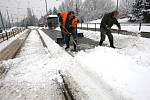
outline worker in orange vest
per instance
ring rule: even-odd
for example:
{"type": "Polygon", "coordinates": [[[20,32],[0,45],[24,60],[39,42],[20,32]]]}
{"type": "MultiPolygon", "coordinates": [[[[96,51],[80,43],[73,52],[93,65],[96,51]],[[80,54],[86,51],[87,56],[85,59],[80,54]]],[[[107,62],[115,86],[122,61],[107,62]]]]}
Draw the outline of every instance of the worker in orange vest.
{"type": "Polygon", "coordinates": [[[76,27],[77,25],[75,18],[74,12],[72,11],[71,10],[68,14],[66,13],[62,13],[62,17],[63,21],[62,20],[62,25],[64,36],[64,41],[66,45],[66,48],[65,49],[71,48],[70,47],[70,36],[74,37],[73,38],[72,40],[74,47],[74,51],[76,51],[77,41],[76,27]]]}
{"type": "Polygon", "coordinates": [[[66,20],[68,15],[68,12],[65,11],[60,14],[60,15],[62,18],[62,26],[65,27],[66,20]]]}
{"type": "Polygon", "coordinates": [[[65,23],[67,16],[68,12],[60,12],[62,13],[58,13],[57,15],[59,19],[59,23],[61,31],[62,38],[64,39],[63,27],[65,27],[65,23]]]}
{"type": "Polygon", "coordinates": [[[75,29],[76,34],[77,32],[77,27],[78,19],[74,17],[74,19],[72,21],[72,25],[75,29]]]}

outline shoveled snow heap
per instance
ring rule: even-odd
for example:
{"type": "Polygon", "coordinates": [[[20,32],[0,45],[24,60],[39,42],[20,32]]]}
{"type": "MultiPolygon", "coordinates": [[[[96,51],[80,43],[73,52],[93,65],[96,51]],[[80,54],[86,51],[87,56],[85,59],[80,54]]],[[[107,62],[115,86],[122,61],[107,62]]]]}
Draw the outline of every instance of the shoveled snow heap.
{"type": "MultiPolygon", "coordinates": [[[[150,80],[148,76],[150,75],[150,60],[149,62],[150,56],[150,39],[143,38],[139,37],[128,36],[120,35],[114,35],[115,45],[116,46],[123,48],[119,50],[115,50],[107,47],[98,47],[93,50],[88,51],[88,53],[84,52],[79,53],[77,56],[78,61],[82,62],[86,69],[92,70],[96,73],[110,85],[117,90],[118,90],[124,94],[128,97],[132,98],[134,100],[149,100],[150,98],[150,94],[149,96],[150,90],[149,91],[150,85],[150,80]]],[[[79,32],[83,32],[85,36],[86,37],[99,41],[100,34],[99,32],[85,31],[81,31],[79,32]]],[[[106,39],[107,41],[103,44],[109,45],[108,39],[106,39]]]]}

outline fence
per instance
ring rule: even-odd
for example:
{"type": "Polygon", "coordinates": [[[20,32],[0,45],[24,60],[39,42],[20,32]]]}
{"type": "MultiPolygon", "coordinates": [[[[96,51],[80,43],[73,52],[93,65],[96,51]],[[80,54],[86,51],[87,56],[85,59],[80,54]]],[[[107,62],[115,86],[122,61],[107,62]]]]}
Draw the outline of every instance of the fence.
{"type": "Polygon", "coordinates": [[[5,31],[4,33],[0,33],[0,43],[4,41],[9,39],[10,38],[14,36],[15,38],[15,34],[16,35],[26,29],[23,27],[19,28],[16,28],[9,32],[5,31]]]}
{"type": "MultiPolygon", "coordinates": [[[[96,31],[100,31],[100,24],[102,23],[79,23],[78,25],[78,29],[87,30],[96,31]]],[[[130,35],[137,36],[138,34],[139,33],[131,31],[123,30],[119,30],[119,31],[116,29],[111,29],[112,33],[117,33],[125,35],[130,35]]],[[[123,24],[120,25],[123,26],[130,26],[128,25],[133,26],[139,27],[138,29],[142,28],[141,27],[142,26],[137,23],[137,24],[132,23],[134,24],[130,23],[130,24],[123,23],[123,24]]],[[[149,24],[142,24],[145,26],[150,26],[149,24]]]]}
{"type": "MultiPolygon", "coordinates": [[[[78,28],[82,29],[86,29],[87,30],[92,29],[96,31],[100,29],[100,24],[102,23],[79,23],[78,26],[78,28]]],[[[121,26],[138,26],[139,27],[138,30],[141,30],[141,26],[150,26],[150,24],[146,23],[145,23],[141,25],[141,23],[128,23],[130,24],[126,23],[122,23],[121,26]]]]}
{"type": "Polygon", "coordinates": [[[100,31],[100,24],[102,23],[79,23],[78,26],[79,29],[83,29],[86,30],[84,29],[89,30],[96,31],[100,31]]]}

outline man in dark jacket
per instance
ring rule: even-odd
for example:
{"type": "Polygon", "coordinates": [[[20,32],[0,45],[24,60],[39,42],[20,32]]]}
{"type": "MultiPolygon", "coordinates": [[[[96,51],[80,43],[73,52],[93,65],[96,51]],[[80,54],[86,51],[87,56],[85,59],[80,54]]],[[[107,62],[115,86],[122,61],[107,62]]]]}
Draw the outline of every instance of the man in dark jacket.
{"type": "Polygon", "coordinates": [[[115,48],[113,41],[113,36],[111,32],[111,26],[112,28],[113,24],[116,24],[120,30],[121,28],[121,27],[117,20],[117,15],[118,17],[119,13],[118,11],[114,11],[112,12],[107,14],[106,13],[102,19],[100,29],[101,35],[101,39],[99,43],[100,46],[102,46],[104,40],[105,42],[105,38],[107,34],[110,43],[110,47],[115,48]]]}

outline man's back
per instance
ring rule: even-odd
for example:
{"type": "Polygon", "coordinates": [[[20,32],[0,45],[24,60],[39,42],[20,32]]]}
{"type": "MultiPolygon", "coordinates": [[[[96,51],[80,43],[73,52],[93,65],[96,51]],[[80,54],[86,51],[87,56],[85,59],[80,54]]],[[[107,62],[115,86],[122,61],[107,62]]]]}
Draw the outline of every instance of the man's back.
{"type": "Polygon", "coordinates": [[[115,25],[120,26],[116,18],[114,17],[113,17],[112,13],[107,13],[107,15],[106,13],[102,19],[101,24],[101,28],[107,28],[105,29],[110,28],[114,25],[112,24],[117,24],[115,25]]]}

